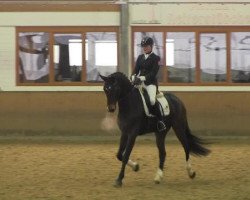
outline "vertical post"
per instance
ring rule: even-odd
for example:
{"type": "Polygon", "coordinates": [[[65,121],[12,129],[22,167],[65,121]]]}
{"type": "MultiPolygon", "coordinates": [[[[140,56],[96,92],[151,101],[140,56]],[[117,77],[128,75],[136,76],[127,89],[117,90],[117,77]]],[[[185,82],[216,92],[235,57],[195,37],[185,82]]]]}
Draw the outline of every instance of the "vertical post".
{"type": "Polygon", "coordinates": [[[119,68],[118,66],[119,71],[125,73],[123,74],[129,75],[129,18],[128,7],[128,3],[124,2],[120,4],[120,25],[119,44],[119,57],[118,55],[119,61],[119,68]]]}

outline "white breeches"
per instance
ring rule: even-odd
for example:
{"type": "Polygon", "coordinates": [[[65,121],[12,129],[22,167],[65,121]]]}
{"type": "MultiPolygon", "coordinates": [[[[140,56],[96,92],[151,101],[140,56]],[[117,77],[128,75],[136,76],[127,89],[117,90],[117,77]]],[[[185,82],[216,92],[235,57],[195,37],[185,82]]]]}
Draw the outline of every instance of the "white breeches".
{"type": "Polygon", "coordinates": [[[145,88],[148,94],[150,99],[150,103],[151,105],[155,105],[156,99],[156,90],[157,90],[155,85],[145,85],[144,83],[142,84],[143,88],[145,88]]]}

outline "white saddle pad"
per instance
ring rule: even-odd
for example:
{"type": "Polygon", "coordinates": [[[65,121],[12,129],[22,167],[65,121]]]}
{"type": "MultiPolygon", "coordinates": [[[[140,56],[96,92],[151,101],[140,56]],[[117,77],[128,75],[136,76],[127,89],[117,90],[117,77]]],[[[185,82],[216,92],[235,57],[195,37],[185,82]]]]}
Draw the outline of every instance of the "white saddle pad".
{"type": "Polygon", "coordinates": [[[161,113],[163,116],[166,116],[170,114],[170,112],[169,105],[167,100],[162,92],[158,93],[160,94],[157,94],[156,98],[159,103],[160,103],[162,108],[161,113]]]}
{"type": "MultiPolygon", "coordinates": [[[[164,96],[165,95],[161,92],[155,96],[157,100],[160,104],[162,108],[161,111],[162,116],[166,116],[170,114],[170,111],[168,102],[164,96]]],[[[152,115],[149,111],[149,109],[146,103],[145,99],[143,95],[142,89],[140,87],[138,88],[141,96],[144,108],[144,109],[146,116],[150,117],[154,117],[154,115],[152,115]]]]}

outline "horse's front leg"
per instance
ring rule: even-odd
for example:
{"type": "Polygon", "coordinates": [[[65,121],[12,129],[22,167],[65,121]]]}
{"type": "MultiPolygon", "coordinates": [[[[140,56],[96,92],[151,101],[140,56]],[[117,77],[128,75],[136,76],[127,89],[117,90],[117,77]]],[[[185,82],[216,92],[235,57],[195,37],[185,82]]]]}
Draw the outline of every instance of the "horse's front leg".
{"type": "Polygon", "coordinates": [[[122,161],[124,151],[125,151],[126,146],[128,139],[128,135],[124,133],[123,132],[120,138],[120,142],[118,151],[116,156],[119,161],[122,161]]]}
{"type": "MultiPolygon", "coordinates": [[[[120,143],[117,155],[116,156],[119,161],[122,161],[123,157],[123,154],[125,150],[128,138],[129,137],[125,134],[123,132],[120,138],[120,143]]],[[[138,163],[131,160],[128,160],[128,161],[127,165],[131,167],[133,171],[137,172],[138,170],[139,172],[139,168],[140,168],[138,163]]]]}
{"type": "Polygon", "coordinates": [[[129,136],[127,140],[127,145],[126,143],[125,151],[122,157],[122,166],[118,177],[115,182],[115,187],[121,187],[122,185],[122,181],[124,177],[125,172],[125,168],[127,164],[131,153],[136,139],[136,136],[129,136]]]}
{"type": "Polygon", "coordinates": [[[156,133],[156,142],[159,152],[159,164],[154,180],[156,184],[159,184],[161,181],[163,177],[163,172],[164,164],[166,156],[165,143],[165,138],[166,134],[162,134],[156,133]]]}

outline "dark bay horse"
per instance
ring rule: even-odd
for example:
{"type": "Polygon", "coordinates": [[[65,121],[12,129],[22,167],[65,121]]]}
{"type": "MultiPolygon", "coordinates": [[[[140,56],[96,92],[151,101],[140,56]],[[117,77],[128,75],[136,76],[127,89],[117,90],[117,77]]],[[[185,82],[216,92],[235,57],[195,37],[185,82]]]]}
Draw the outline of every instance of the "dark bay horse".
{"type": "Polygon", "coordinates": [[[203,143],[201,139],[191,134],[188,124],[186,114],[186,110],[183,103],[175,95],[166,92],[164,95],[169,104],[170,114],[164,118],[167,129],[164,133],[159,133],[157,130],[157,118],[148,118],[145,114],[144,109],[139,90],[133,86],[127,77],[123,73],[117,72],[106,77],[99,75],[104,81],[104,89],[107,99],[107,108],[109,112],[115,112],[117,102],[119,108],[118,115],[118,125],[121,131],[120,144],[117,155],[118,160],[122,161],[122,166],[118,177],[115,182],[115,186],[118,187],[122,186],[122,182],[125,172],[125,168],[127,164],[132,167],[134,171],[139,170],[139,165],[129,159],[131,153],[137,136],[152,132],[155,132],[156,142],[159,152],[159,166],[155,178],[155,182],[159,184],[163,176],[163,169],[166,155],[165,144],[165,138],[168,131],[172,127],[183,147],[185,152],[187,165],[186,168],[190,178],[194,178],[196,173],[192,170],[189,158],[189,154],[192,153],[199,156],[204,156],[208,155],[210,151],[206,148],[202,146],[203,143]]]}

